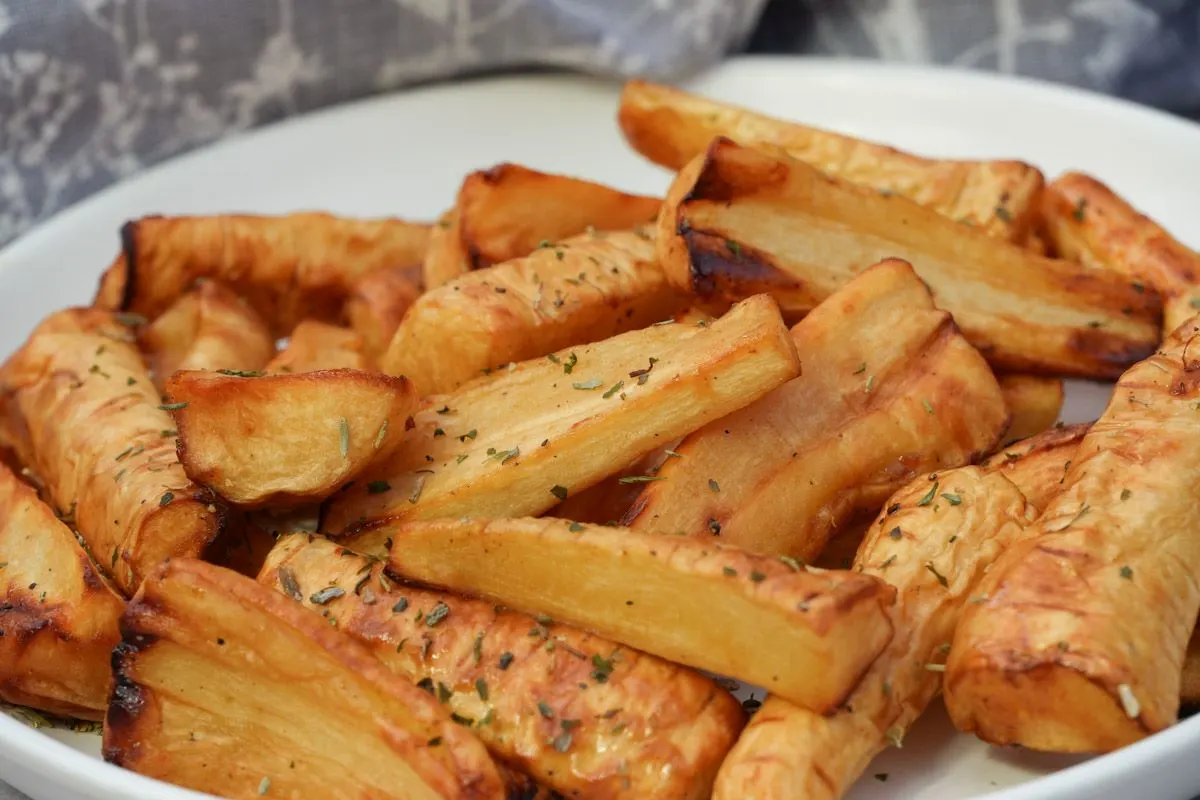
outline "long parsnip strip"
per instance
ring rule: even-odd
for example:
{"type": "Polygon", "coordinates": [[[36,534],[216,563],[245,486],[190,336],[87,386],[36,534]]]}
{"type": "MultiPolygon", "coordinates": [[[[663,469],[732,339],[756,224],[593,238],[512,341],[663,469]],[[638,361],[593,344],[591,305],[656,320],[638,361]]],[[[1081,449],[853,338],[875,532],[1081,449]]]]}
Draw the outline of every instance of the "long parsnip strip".
{"type": "Polygon", "coordinates": [[[1200,320],[1192,320],[1170,336],[1157,354],[1130,369],[1118,382],[1108,408],[1083,439],[1065,477],[1062,492],[1045,508],[1029,541],[1005,553],[979,589],[988,600],[967,610],[960,622],[946,673],[946,704],[956,725],[989,741],[1057,752],[1102,752],[1120,747],[1169,726],[1176,720],[1182,661],[1200,605],[1200,460],[1200,425],[1196,419],[1200,390],[1200,320]]]}
{"type": "Polygon", "coordinates": [[[895,494],[869,531],[855,560],[855,570],[895,585],[899,595],[891,613],[896,632],[888,648],[874,663],[842,707],[825,717],[772,695],[754,717],[720,770],[714,800],[738,800],[742,798],[828,800],[841,798],[877,753],[890,745],[900,746],[907,729],[921,715],[940,687],[940,673],[959,613],[982,576],[1000,553],[1022,538],[1035,513],[1015,486],[1002,476],[967,467],[919,478],[895,494]]]}
{"type": "Polygon", "coordinates": [[[894,592],[878,579],[852,572],[814,570],[736,549],[690,539],[640,535],[629,530],[550,519],[465,519],[421,522],[383,521],[378,525],[392,540],[390,567],[407,578],[485,598],[530,613],[541,613],[673,661],[753,682],[818,712],[828,711],[845,697],[893,635],[887,612],[894,592]]]}
{"type": "Polygon", "coordinates": [[[545,786],[571,797],[708,798],[716,771],[744,723],[744,713],[731,695],[700,674],[571,627],[496,608],[490,603],[393,583],[382,571],[383,565],[353,554],[326,539],[294,534],[279,541],[260,575],[260,582],[299,599],[368,647],[390,670],[428,688],[501,760],[529,774],[545,786]],[[324,600],[332,586],[345,593],[324,600]]]}
{"type": "MultiPolygon", "coordinates": [[[[374,519],[391,515],[421,519],[463,515],[510,516],[541,514],[566,497],[596,483],[659,446],[750,403],[796,375],[800,368],[794,348],[773,301],[764,295],[744,302],[717,321],[654,326],[529,362],[467,385],[452,394],[430,398],[394,459],[375,469],[326,504],[321,530],[342,537],[374,519]]],[[[383,540],[369,531],[351,545],[376,554],[383,540]]]]}
{"type": "Polygon", "coordinates": [[[917,474],[967,463],[996,445],[1009,419],[1000,390],[986,362],[960,335],[948,314],[935,308],[929,292],[906,263],[891,260],[870,268],[831,297],[791,331],[804,373],[756,402],[689,435],[643,491],[623,521],[640,532],[712,537],[762,553],[814,560],[832,534],[857,513],[874,514],[888,496],[917,474]]]}

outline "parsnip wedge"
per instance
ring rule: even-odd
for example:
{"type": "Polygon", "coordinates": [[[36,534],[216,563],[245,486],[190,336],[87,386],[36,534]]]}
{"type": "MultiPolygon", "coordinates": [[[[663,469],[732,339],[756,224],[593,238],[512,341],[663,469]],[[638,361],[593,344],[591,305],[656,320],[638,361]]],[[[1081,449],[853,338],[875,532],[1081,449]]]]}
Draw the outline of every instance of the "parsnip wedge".
{"type": "Polygon", "coordinates": [[[0,463],[0,699],[61,715],[100,720],[106,707],[110,681],[110,655],[119,640],[118,622],[125,604],[102,577],[69,528],[37,496],[36,491],[0,463]]]}
{"type": "Polygon", "coordinates": [[[787,153],[833,177],[868,186],[881,192],[900,194],[951,219],[978,226],[989,235],[1007,241],[1021,241],[1036,210],[1036,202],[1044,181],[1041,171],[1020,161],[972,161],[923,158],[894,148],[794,122],[780,120],[661,85],[635,80],[627,82],[621,96],[618,120],[627,141],[644,157],[676,171],[704,152],[715,137],[727,137],[747,147],[787,153]]]}
{"type": "MultiPolygon", "coordinates": [[[[593,485],[657,447],[748,404],[798,374],[800,368],[794,347],[772,299],[763,295],[744,302],[715,322],[661,324],[531,361],[467,385],[449,395],[430,397],[393,459],[379,465],[325,504],[320,530],[336,538],[357,532],[369,521],[391,515],[423,519],[462,515],[513,516],[542,514],[563,499],[593,485]]],[[[346,544],[364,552],[379,554],[383,538],[367,530],[346,544]]]]}
{"type": "Polygon", "coordinates": [[[121,230],[122,252],[103,276],[93,305],[103,309],[136,313],[152,319],[160,315],[200,277],[226,282],[262,316],[275,336],[285,336],[304,317],[337,322],[345,299],[359,276],[380,268],[418,264],[423,259],[429,236],[429,226],[396,219],[348,219],[322,213],[298,213],[281,216],[224,215],[204,217],[146,217],[127,223],[121,230]]]}
{"type": "Polygon", "coordinates": [[[1002,474],[1017,486],[1039,514],[1064,487],[1064,482],[1078,451],[1080,443],[1090,428],[1090,422],[1054,428],[1007,446],[981,463],[981,469],[1002,474]]]}
{"type": "Polygon", "coordinates": [[[178,426],[180,459],[189,476],[238,506],[291,505],[320,502],[380,458],[386,458],[403,439],[406,421],[418,407],[413,386],[406,379],[352,370],[328,370],[307,373],[249,377],[198,372],[178,372],[167,382],[167,396],[178,426]]]}
{"type": "Polygon", "coordinates": [[[1087,266],[1111,272],[1142,285],[1154,287],[1164,297],[1163,336],[1167,335],[1200,310],[1200,254],[1179,241],[1157,223],[1137,210],[1103,183],[1085,174],[1070,171],[1047,185],[1041,206],[1041,224],[1047,237],[1062,257],[1078,261],[1087,266]]]}
{"type": "Polygon", "coordinates": [[[177,370],[227,370],[248,371],[261,370],[274,354],[274,341],[260,317],[231,290],[214,281],[202,281],[193,289],[183,295],[151,324],[138,328],[138,342],[151,366],[155,384],[160,390],[169,376],[177,370]]]}
{"type": "Polygon", "coordinates": [[[355,330],[314,320],[304,320],[293,330],[286,347],[266,365],[265,371],[269,373],[302,373],[327,370],[367,370],[370,366],[363,337],[355,330]]]}
{"type": "Polygon", "coordinates": [[[751,797],[767,800],[836,800],[844,795],[875,755],[890,745],[901,746],[907,728],[921,715],[940,687],[940,670],[960,612],[987,569],[1004,550],[1022,539],[1035,513],[1018,490],[1005,477],[966,467],[915,480],[892,497],[869,531],[855,560],[856,571],[890,583],[899,593],[891,615],[896,632],[888,648],[876,660],[840,709],[825,717],[772,695],[755,715],[720,770],[713,800],[740,800],[751,797]]]}
{"type": "Polygon", "coordinates": [[[540,613],[670,660],[746,680],[823,714],[840,703],[892,637],[892,627],[887,612],[895,593],[880,580],[853,572],[813,570],[729,547],[689,539],[639,535],[629,530],[550,519],[464,519],[378,523],[393,540],[389,567],[406,578],[476,596],[531,613],[540,613]]]}
{"type": "Polygon", "coordinates": [[[948,314],[935,308],[929,292],[906,263],[890,260],[867,270],[831,297],[791,331],[804,373],[754,403],[687,436],[627,512],[623,523],[641,532],[713,538],[767,555],[786,555],[811,562],[840,527],[857,514],[874,515],[888,496],[918,474],[967,464],[996,445],[1009,419],[1001,391],[985,360],[960,335],[948,314]]]}
{"type": "Polygon", "coordinates": [[[1154,356],[1130,369],[1119,381],[1107,409],[1083,439],[1065,477],[1062,492],[1047,506],[1028,541],[1004,553],[978,591],[988,599],[967,609],[958,626],[945,677],[946,705],[956,725],[988,741],[1056,752],[1103,752],[1128,744],[1174,723],[1179,705],[1181,668],[1200,604],[1200,480],[1200,428],[1195,421],[1200,393],[1200,361],[1194,344],[1200,340],[1199,317],[1176,330],[1154,356]]]}
{"type": "Polygon", "coordinates": [[[958,326],[994,367],[1008,371],[1114,378],[1130,364],[1152,353],[1159,339],[1160,299],[1154,291],[1135,289],[1125,278],[1070,262],[1041,258],[1017,245],[997,241],[977,229],[954,222],[899,195],[885,195],[828,177],[803,162],[742,147],[721,138],[677,175],[662,208],[657,239],[660,260],[671,281],[709,303],[726,302],[766,290],[776,298],[787,318],[802,317],[858,272],[881,259],[894,257],[908,261],[930,288],[938,307],[952,313],[958,326]]]}
{"type": "Polygon", "coordinates": [[[708,798],[716,771],[744,723],[744,714],[735,699],[709,679],[687,669],[564,625],[543,621],[481,601],[395,583],[384,574],[382,564],[348,552],[326,539],[294,534],[279,541],[260,575],[260,582],[298,599],[368,647],[390,670],[435,692],[460,722],[470,728],[499,760],[532,776],[543,785],[567,797],[708,798]]]}
{"type": "Polygon", "coordinates": [[[391,267],[368,273],[357,280],[345,305],[345,316],[350,327],[361,337],[366,355],[375,364],[386,350],[404,315],[423,290],[419,268],[409,267],[391,267]]]}
{"type": "Polygon", "coordinates": [[[69,309],[55,313],[43,323],[5,366],[1,380],[19,412],[34,458],[29,466],[45,484],[49,497],[59,512],[72,517],[90,552],[126,595],[133,593],[149,569],[168,557],[201,556],[225,529],[225,511],[212,492],[188,480],[177,456],[175,424],[150,380],[139,352],[128,340],[133,335],[108,312],[69,309]]]}
{"type": "Polygon", "coordinates": [[[116,684],[105,722],[103,750],[108,762],[188,788],[232,798],[282,797],[375,798],[392,800],[504,798],[500,776],[483,746],[466,730],[453,723],[434,698],[404,679],[394,676],[358,643],[292,601],[233,572],[187,558],[169,561],[152,572],[121,620],[124,640],[112,656],[116,684]]]}
{"type": "Polygon", "coordinates": [[[381,363],[382,371],[411,378],[423,394],[445,393],[495,367],[545,355],[569,346],[583,344],[642,327],[671,316],[686,305],[656,263],[654,245],[646,234],[618,232],[604,235],[588,234],[539,249],[529,256],[470,273],[421,296],[410,309],[395,334],[381,363]]]}
{"type": "Polygon", "coordinates": [[[1011,419],[1005,438],[1009,442],[1029,437],[1047,430],[1055,424],[1062,409],[1064,398],[1064,388],[1061,379],[1031,375],[1005,375],[999,377],[999,382],[1011,419]]]}

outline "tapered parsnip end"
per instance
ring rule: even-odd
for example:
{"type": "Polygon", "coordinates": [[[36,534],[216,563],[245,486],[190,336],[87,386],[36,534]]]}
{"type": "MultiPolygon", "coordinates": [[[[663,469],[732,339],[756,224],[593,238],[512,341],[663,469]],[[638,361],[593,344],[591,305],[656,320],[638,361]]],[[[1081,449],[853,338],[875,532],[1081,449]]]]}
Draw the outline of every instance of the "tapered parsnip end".
{"type": "Polygon", "coordinates": [[[1060,379],[1026,375],[1005,375],[998,379],[1011,419],[1005,439],[1009,442],[1039,434],[1053,426],[1059,417],[1064,399],[1063,383],[1060,379]]]}
{"type": "Polygon", "coordinates": [[[282,538],[262,570],[260,582],[300,599],[365,645],[393,672],[436,690],[448,710],[471,729],[498,759],[525,772],[565,796],[630,796],[667,799],[708,797],[717,768],[743,725],[744,715],[735,699],[709,679],[693,671],[566,625],[499,608],[491,603],[402,584],[387,577],[382,564],[351,553],[325,539],[298,535],[282,538]]]}
{"type": "Polygon", "coordinates": [[[0,466],[0,700],[68,716],[99,720],[106,706],[110,680],[109,655],[119,640],[118,621],[125,605],[104,580],[68,528],[25,482],[4,466],[0,466]]]}
{"type": "Polygon", "coordinates": [[[167,392],[178,425],[180,458],[190,477],[238,506],[297,504],[323,500],[380,458],[386,458],[402,439],[406,422],[418,403],[413,388],[407,380],[352,370],[332,370],[298,374],[249,377],[196,372],[178,372],[168,381],[167,392]]]}
{"type": "Polygon", "coordinates": [[[1090,422],[1049,429],[1029,438],[1010,444],[981,463],[981,468],[1002,474],[1018,487],[1027,499],[1040,513],[1053,498],[1062,490],[1066,476],[1077,454],[1079,444],[1090,428],[1090,422]]]}
{"type": "Polygon", "coordinates": [[[976,228],[956,222],[896,194],[882,194],[827,175],[794,158],[742,147],[727,139],[716,139],[704,154],[679,175],[668,192],[659,221],[659,253],[665,270],[676,280],[685,274],[694,295],[709,303],[729,302],[747,294],[770,291],[788,318],[800,318],[867,266],[889,257],[907,260],[930,288],[939,307],[951,312],[969,341],[981,350],[993,366],[1009,371],[1113,378],[1130,364],[1154,351],[1159,335],[1161,300],[1153,290],[1133,286],[1123,277],[1070,262],[1042,258],[1017,245],[999,242],[976,228]]]}
{"type": "Polygon", "coordinates": [[[287,346],[266,365],[265,371],[269,373],[302,373],[329,370],[366,370],[370,368],[370,360],[366,351],[365,339],[355,330],[313,320],[304,320],[292,331],[287,346]]]}
{"type": "Polygon", "coordinates": [[[536,250],[532,255],[462,276],[451,283],[426,292],[414,303],[396,332],[380,364],[385,373],[409,376],[424,394],[445,393],[501,365],[542,356],[568,346],[595,341],[668,318],[685,306],[683,300],[670,286],[655,261],[653,241],[637,232],[585,235],[536,250]]]}
{"type": "Polygon", "coordinates": [[[355,284],[345,306],[345,316],[350,327],[361,337],[364,351],[373,364],[377,362],[387,348],[405,313],[422,292],[420,268],[408,266],[380,269],[362,276],[355,284]]]}
{"type": "Polygon", "coordinates": [[[233,572],[192,560],[173,560],[154,570],[122,618],[123,641],[113,655],[115,686],[105,723],[104,756],[111,763],[182,786],[227,797],[326,795],[357,795],[384,798],[503,798],[501,779],[482,745],[451,719],[432,697],[408,681],[393,676],[364,648],[300,605],[233,572]]]}
{"type": "Polygon", "coordinates": [[[532,613],[542,613],[665,658],[753,682],[792,701],[821,712],[837,706],[889,640],[893,629],[886,613],[893,594],[882,582],[853,572],[799,570],[778,560],[689,539],[637,535],[627,530],[555,520],[462,520],[379,524],[393,540],[391,567],[405,577],[481,597],[532,613]]]}
{"type": "MultiPolygon", "coordinates": [[[[331,499],[323,510],[321,530],[336,537],[352,534],[370,520],[393,515],[426,519],[467,514],[498,517],[542,514],[563,498],[593,485],[656,448],[748,404],[800,373],[794,344],[771,298],[761,295],[744,302],[717,321],[657,325],[525,363],[467,385],[452,394],[429,399],[395,457],[331,499]]],[[[368,532],[347,545],[376,553],[383,540],[368,532]]]]}

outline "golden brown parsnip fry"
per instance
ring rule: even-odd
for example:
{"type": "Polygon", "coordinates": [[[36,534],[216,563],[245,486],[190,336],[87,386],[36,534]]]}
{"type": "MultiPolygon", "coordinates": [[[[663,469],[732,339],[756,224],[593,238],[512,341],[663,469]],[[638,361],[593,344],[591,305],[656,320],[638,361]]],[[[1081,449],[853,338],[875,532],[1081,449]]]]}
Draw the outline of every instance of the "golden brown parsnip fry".
{"type": "Polygon", "coordinates": [[[504,163],[490,169],[473,173],[465,179],[457,198],[460,233],[472,270],[531,254],[545,242],[555,242],[584,233],[590,228],[600,231],[619,231],[654,221],[661,205],[661,198],[626,194],[604,185],[562,175],[538,172],[516,164],[504,163]]]}
{"type": "Polygon", "coordinates": [[[69,529],[37,496],[36,491],[0,464],[0,699],[66,716],[100,720],[107,703],[110,680],[110,654],[119,640],[118,621],[125,604],[102,578],[69,529]]]}
{"type": "Polygon", "coordinates": [[[149,569],[168,557],[201,556],[224,529],[225,510],[214,503],[215,495],[188,480],[176,454],[175,422],[164,409],[136,348],[116,334],[130,335],[106,312],[65,310],[57,313],[37,330],[5,367],[4,379],[27,430],[34,457],[31,467],[45,484],[50,498],[61,513],[75,517],[77,528],[102,569],[108,571],[122,591],[131,595],[149,569]],[[97,313],[108,317],[110,329],[95,326],[97,313]],[[74,328],[80,332],[46,332],[74,328]],[[90,325],[97,332],[82,332],[90,325]]]}
{"type": "Polygon", "coordinates": [[[585,490],[569,496],[552,510],[552,517],[596,524],[616,523],[623,517],[641,493],[642,483],[638,482],[641,477],[657,475],[666,460],[675,456],[671,455],[682,440],[676,440],[643,456],[627,467],[585,490]]]}
{"type": "Polygon", "coordinates": [[[628,142],[647,159],[677,171],[706,150],[713,138],[726,137],[748,147],[781,150],[831,176],[869,186],[878,191],[899,194],[953,219],[979,226],[991,236],[1018,242],[1028,227],[1044,177],[1034,166],[1018,161],[980,161],[928,159],[893,148],[793,122],[782,121],[665,86],[636,80],[625,83],[617,119],[628,142]]]}
{"type": "Polygon", "coordinates": [[[550,519],[466,519],[378,523],[393,538],[390,565],[400,576],[480,597],[531,613],[542,613],[664,658],[752,682],[806,707],[823,713],[838,705],[891,638],[892,628],[887,612],[895,593],[879,580],[852,572],[814,570],[733,548],[689,539],[639,535],[629,530],[550,519]]]}
{"type": "Polygon", "coordinates": [[[1163,329],[1165,337],[1200,309],[1200,254],[1180,242],[1153,220],[1138,211],[1104,184],[1087,174],[1068,172],[1048,184],[1042,203],[1041,223],[1046,235],[1061,255],[1090,267],[1113,272],[1125,278],[1157,289],[1164,296],[1163,329]]]}
{"type": "Polygon", "coordinates": [[[386,350],[405,313],[421,293],[420,271],[411,267],[395,267],[378,270],[364,275],[354,285],[345,307],[345,315],[349,325],[362,339],[364,351],[372,362],[377,361],[386,350]]]}
{"type": "Polygon", "coordinates": [[[462,239],[457,209],[453,208],[443,214],[432,230],[425,258],[422,267],[423,287],[428,291],[444,285],[469,272],[472,267],[462,239]]]}
{"type": "Polygon", "coordinates": [[[762,399],[689,435],[660,470],[661,481],[647,484],[623,522],[641,532],[720,538],[752,551],[813,561],[839,527],[857,513],[874,514],[889,495],[917,474],[968,463],[997,444],[1008,420],[1001,392],[985,360],[961,337],[948,313],[936,309],[925,286],[905,263],[890,260],[865,271],[791,330],[804,373],[762,399]]]}
{"type": "Polygon", "coordinates": [[[890,499],[887,508],[871,526],[855,561],[856,571],[886,581],[899,591],[891,613],[896,632],[887,650],[876,660],[841,708],[826,717],[796,706],[772,695],[754,717],[722,767],[714,794],[715,800],[739,800],[743,798],[829,800],[842,797],[875,755],[891,744],[900,746],[907,729],[921,715],[940,687],[940,670],[960,611],[981,577],[999,554],[1022,538],[1035,513],[1018,490],[1002,476],[966,467],[915,480],[890,499]]]}
{"type": "Polygon", "coordinates": [[[470,727],[497,759],[527,772],[544,785],[570,797],[708,798],[716,771],[744,723],[744,713],[732,696],[698,673],[564,625],[538,622],[525,614],[498,609],[490,603],[396,584],[382,574],[383,565],[350,553],[326,539],[295,535],[280,540],[260,575],[260,582],[299,599],[336,622],[336,627],[363,642],[388,668],[442,696],[447,708],[470,727]],[[326,601],[328,587],[338,587],[344,594],[326,601]]]}
{"type": "MultiPolygon", "coordinates": [[[[366,521],[395,514],[420,519],[465,515],[514,516],[542,514],[564,498],[590,487],[655,448],[753,401],[799,373],[794,347],[772,299],[762,295],[740,304],[712,325],[672,324],[651,327],[532,361],[462,387],[453,394],[429,398],[393,459],[374,468],[347,490],[333,497],[324,510],[321,531],[336,537],[352,533],[366,521]]],[[[368,530],[349,545],[362,552],[378,553],[383,540],[368,530]]]]}
{"type": "Polygon", "coordinates": [[[355,281],[363,274],[386,267],[414,265],[422,261],[429,238],[429,226],[396,219],[347,219],[324,213],[299,213],[280,216],[223,215],[203,217],[147,217],[127,223],[121,230],[122,252],[103,276],[94,304],[99,308],[137,313],[152,319],[164,311],[199,278],[210,278],[227,284],[263,316],[274,336],[284,336],[304,317],[336,322],[355,281]]]}
{"type": "Polygon", "coordinates": [[[1132,742],[1174,723],[1179,700],[1181,664],[1200,606],[1200,539],[1193,535],[1200,525],[1200,430],[1195,423],[1200,370],[1194,343],[1200,341],[1200,318],[1173,332],[1156,355],[1130,369],[1118,382],[1108,408],[1083,439],[1058,495],[1045,509],[1028,541],[1005,552],[978,590],[987,600],[966,610],[958,626],[945,677],[946,704],[957,727],[992,742],[1058,752],[1104,752],[1132,742]]]}
{"type": "Polygon", "coordinates": [[[1076,455],[1081,441],[1091,427],[1090,422],[1052,428],[1034,436],[1009,445],[981,463],[981,468],[991,472],[999,472],[1013,482],[1039,514],[1064,487],[1065,478],[1076,455]]]}
{"type": "Polygon", "coordinates": [[[1009,442],[1039,434],[1053,426],[1057,420],[1062,408],[1064,397],[1063,383],[1060,379],[1031,375],[1003,375],[998,379],[1011,419],[1005,438],[1009,442]]]}
{"type": "Polygon", "coordinates": [[[313,320],[304,320],[293,330],[286,347],[267,364],[265,371],[272,373],[303,373],[316,371],[346,369],[355,370],[366,370],[370,368],[363,337],[354,330],[313,320]]]}
{"type": "Polygon", "coordinates": [[[406,420],[418,407],[413,385],[405,379],[353,370],[328,370],[301,374],[240,377],[199,372],[178,372],[166,383],[169,403],[180,407],[174,411],[179,433],[179,455],[188,475],[238,506],[284,505],[292,506],[321,501],[377,460],[388,456],[403,439],[406,420]]]}
{"type": "Polygon", "coordinates": [[[958,326],[993,366],[1007,371],[1109,377],[1153,351],[1158,339],[1160,300],[1153,291],[1139,291],[1122,277],[1069,262],[1041,258],[1016,245],[996,241],[975,228],[958,224],[897,195],[885,196],[859,186],[831,179],[798,160],[756,152],[721,138],[676,177],[660,215],[657,242],[660,260],[671,281],[708,302],[735,300],[744,295],[768,291],[777,299],[786,317],[798,319],[861,270],[887,257],[906,259],[929,286],[939,307],[952,313],[958,326]]]}
{"type": "Polygon", "coordinates": [[[138,340],[149,361],[156,385],[160,390],[168,377],[177,370],[216,370],[253,371],[263,369],[274,353],[274,340],[260,317],[232,291],[213,281],[204,281],[181,297],[152,323],[138,329],[138,340]]]}
{"type": "Polygon", "coordinates": [[[436,700],[406,680],[394,676],[358,643],[289,599],[231,571],[190,559],[175,559],[153,571],[121,620],[124,640],[112,656],[116,685],[105,722],[104,757],[111,763],[188,788],[232,798],[299,797],[478,800],[504,797],[500,776],[483,746],[467,731],[452,722],[436,700]]]}
{"type": "Polygon", "coordinates": [[[572,345],[588,343],[669,318],[686,304],[684,300],[669,284],[655,260],[654,242],[635,232],[618,232],[607,234],[589,234],[540,249],[529,256],[468,274],[419,298],[406,315],[381,362],[382,371],[411,378],[423,394],[446,393],[493,367],[545,355],[572,345]]]}

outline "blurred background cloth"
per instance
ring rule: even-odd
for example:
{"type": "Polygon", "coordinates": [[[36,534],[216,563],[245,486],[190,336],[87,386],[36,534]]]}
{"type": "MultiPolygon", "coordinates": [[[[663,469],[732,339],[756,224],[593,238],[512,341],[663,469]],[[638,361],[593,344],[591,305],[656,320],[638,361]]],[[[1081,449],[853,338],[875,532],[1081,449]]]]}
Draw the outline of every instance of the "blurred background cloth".
{"type": "Polygon", "coordinates": [[[962,66],[1044,77],[1129,97],[1183,113],[1200,110],[1200,3],[1195,0],[772,0],[521,0],[0,0],[0,244],[42,218],[112,182],[166,158],[232,133],[319,107],[420,82],[478,72],[531,67],[567,68],[614,77],[638,75],[670,81],[684,78],[736,51],[810,53],[962,66]]]}

